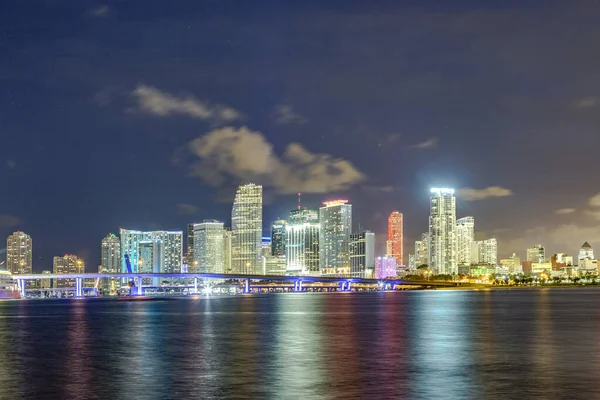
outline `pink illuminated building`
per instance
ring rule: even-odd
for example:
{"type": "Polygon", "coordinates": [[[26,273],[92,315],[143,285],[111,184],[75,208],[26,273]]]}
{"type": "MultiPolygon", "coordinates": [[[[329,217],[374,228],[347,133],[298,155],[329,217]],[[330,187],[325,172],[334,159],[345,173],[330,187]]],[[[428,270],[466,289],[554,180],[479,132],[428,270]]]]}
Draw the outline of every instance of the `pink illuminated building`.
{"type": "Polygon", "coordinates": [[[386,257],[377,257],[375,264],[375,279],[379,279],[392,278],[397,276],[396,271],[396,257],[384,256],[386,257]]]}

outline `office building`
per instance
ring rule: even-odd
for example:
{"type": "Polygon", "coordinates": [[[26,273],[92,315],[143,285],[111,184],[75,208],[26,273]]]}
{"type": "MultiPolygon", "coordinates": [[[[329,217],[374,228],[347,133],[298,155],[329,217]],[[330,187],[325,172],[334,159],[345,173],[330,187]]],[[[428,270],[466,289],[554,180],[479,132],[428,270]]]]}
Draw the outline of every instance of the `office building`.
{"type": "Polygon", "coordinates": [[[271,224],[271,246],[272,256],[283,256],[287,253],[285,251],[286,241],[286,229],[287,221],[279,219],[275,221],[271,224]]]}
{"type": "Polygon", "coordinates": [[[206,220],[201,223],[194,224],[193,237],[193,250],[194,258],[193,263],[196,267],[194,268],[200,273],[225,273],[225,231],[223,223],[215,220],[206,220]]]}
{"type": "Polygon", "coordinates": [[[101,247],[101,273],[119,273],[121,270],[121,243],[119,237],[113,234],[109,234],[102,240],[101,247]]]}
{"type": "Polygon", "coordinates": [[[198,273],[198,266],[194,264],[194,223],[187,224],[186,259],[189,273],[198,273]]]}
{"type": "MultiPolygon", "coordinates": [[[[121,246],[121,272],[127,272],[125,260],[125,254],[129,255],[132,269],[134,273],[139,271],[140,259],[139,260],[140,248],[140,243],[145,242],[157,242],[156,246],[145,245],[144,251],[145,256],[149,256],[150,248],[148,247],[153,247],[152,252],[152,257],[159,257],[159,273],[177,273],[181,272],[183,253],[183,231],[145,231],[129,230],[121,228],[120,232],[121,246]]],[[[151,264],[154,269],[153,263],[146,259],[143,267],[148,268],[151,264]]]]}
{"type": "Polygon", "coordinates": [[[457,264],[460,266],[471,265],[471,247],[474,240],[474,217],[468,216],[469,217],[464,217],[457,220],[457,227],[456,231],[457,235],[457,264]]]}
{"type": "Polygon", "coordinates": [[[350,253],[350,276],[354,278],[365,278],[368,276],[372,275],[375,264],[375,233],[368,231],[350,234],[350,243],[349,247],[350,253]]]}
{"type": "Polygon", "coordinates": [[[393,211],[388,218],[388,236],[386,246],[386,256],[396,257],[396,261],[399,265],[403,265],[403,214],[397,211],[393,211]]]}
{"type": "Polygon", "coordinates": [[[501,259],[500,261],[500,265],[506,267],[510,273],[522,273],[522,269],[521,260],[516,254],[517,253],[513,253],[511,257],[507,259],[501,259]]]}
{"type": "MultiPolygon", "coordinates": [[[[79,274],[84,273],[85,269],[84,262],[75,255],[70,255],[69,254],[62,256],[55,256],[53,259],[53,274],[79,274]]],[[[54,279],[54,288],[75,288],[75,278],[61,278],[59,279],[54,279]]]]}
{"type": "Polygon", "coordinates": [[[429,265],[429,234],[424,232],[421,236],[421,240],[415,242],[415,251],[414,258],[415,268],[424,265],[429,265]]]}
{"type": "Polygon", "coordinates": [[[577,264],[580,264],[582,260],[586,260],[587,259],[591,260],[595,258],[594,257],[593,249],[588,242],[585,242],[582,246],[579,253],[578,258],[579,263],[577,264]]]}
{"type": "Polygon", "coordinates": [[[290,215],[289,222],[286,226],[286,274],[291,275],[311,275],[315,276],[320,274],[319,237],[320,226],[319,221],[319,211],[315,209],[308,209],[291,210],[290,215]]]}
{"type": "Polygon", "coordinates": [[[444,188],[432,188],[430,200],[429,235],[429,268],[433,270],[435,274],[457,274],[457,269],[456,246],[457,245],[456,230],[456,199],[454,195],[454,189],[444,188]]]}
{"type": "Polygon", "coordinates": [[[374,279],[381,279],[392,278],[397,276],[396,269],[396,265],[397,263],[394,257],[387,256],[385,257],[378,257],[375,261],[375,268],[374,279]]]}
{"type": "Polygon", "coordinates": [[[8,236],[6,247],[6,270],[13,275],[22,274],[32,274],[32,240],[30,236],[23,232],[18,231],[8,236]]]}
{"type": "Polygon", "coordinates": [[[350,257],[349,250],[350,236],[352,229],[352,207],[347,200],[334,200],[323,202],[324,206],[320,208],[319,213],[320,228],[319,237],[320,267],[322,275],[343,275],[345,276],[350,274],[350,257]]]}
{"type": "Polygon", "coordinates": [[[544,247],[540,244],[527,249],[526,253],[528,262],[537,263],[541,263],[539,264],[545,263],[546,259],[545,255],[545,251],[544,247]]]}
{"type": "Polygon", "coordinates": [[[471,244],[471,264],[484,264],[493,266],[497,266],[497,240],[494,238],[481,241],[473,241],[471,244]]]}
{"type": "Polygon", "coordinates": [[[232,210],[232,267],[233,273],[240,274],[256,274],[262,267],[261,249],[262,235],[262,186],[253,184],[247,184],[239,187],[236,194],[232,210]]]}
{"type": "Polygon", "coordinates": [[[232,273],[232,233],[230,228],[224,228],[223,234],[224,238],[224,273],[232,273]]]}

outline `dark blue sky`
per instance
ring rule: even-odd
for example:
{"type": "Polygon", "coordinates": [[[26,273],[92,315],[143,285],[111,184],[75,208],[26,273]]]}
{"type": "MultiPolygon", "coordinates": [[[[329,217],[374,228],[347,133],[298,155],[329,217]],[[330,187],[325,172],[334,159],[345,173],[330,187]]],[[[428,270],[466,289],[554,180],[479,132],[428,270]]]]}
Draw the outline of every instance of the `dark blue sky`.
{"type": "Polygon", "coordinates": [[[186,223],[211,217],[229,222],[232,194],[237,183],[251,180],[265,185],[264,225],[296,206],[296,191],[302,191],[305,206],[316,206],[325,198],[345,196],[354,204],[354,223],[378,233],[378,248],[382,250],[387,214],[395,208],[405,214],[406,253],[412,252],[412,242],[427,228],[428,188],[435,185],[477,189],[462,191],[458,201],[458,216],[474,215],[480,237],[498,237],[501,257],[540,241],[552,252],[574,253],[585,240],[600,248],[600,202],[592,199],[598,192],[600,125],[600,7],[596,1],[543,2],[505,1],[377,1],[129,1],[95,2],[4,0],[0,6],[0,169],[3,189],[0,195],[0,235],[23,229],[34,238],[34,270],[51,269],[51,256],[72,252],[86,258],[88,271],[98,267],[101,237],[122,227],[145,229],[160,228],[185,230],[186,223]]]}

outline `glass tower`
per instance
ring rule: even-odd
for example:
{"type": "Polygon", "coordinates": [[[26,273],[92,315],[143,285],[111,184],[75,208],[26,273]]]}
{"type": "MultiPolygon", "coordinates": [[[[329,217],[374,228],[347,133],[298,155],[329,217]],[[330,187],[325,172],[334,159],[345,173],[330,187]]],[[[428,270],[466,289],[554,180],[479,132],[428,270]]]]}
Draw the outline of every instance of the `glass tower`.
{"type": "Polygon", "coordinates": [[[236,194],[232,210],[232,272],[235,274],[259,274],[262,269],[262,186],[250,183],[239,187],[236,194]]]}
{"type": "Polygon", "coordinates": [[[23,232],[18,231],[8,236],[6,248],[6,270],[12,274],[32,274],[32,241],[31,237],[23,232]]]}
{"type": "Polygon", "coordinates": [[[271,225],[271,256],[284,256],[286,252],[285,253],[286,239],[286,228],[287,222],[284,220],[276,220],[271,225]]]}
{"type": "Polygon", "coordinates": [[[462,266],[467,266],[471,264],[471,247],[474,240],[474,217],[470,216],[465,217],[457,220],[457,265],[462,266]]]}
{"type": "Polygon", "coordinates": [[[319,211],[315,209],[298,209],[290,212],[290,217],[289,222],[286,227],[286,257],[287,261],[286,274],[291,275],[320,275],[319,260],[319,232],[320,228],[319,219],[319,211]]]}
{"type": "Polygon", "coordinates": [[[194,224],[193,238],[194,246],[193,252],[194,256],[194,263],[197,267],[198,272],[203,273],[225,273],[225,232],[223,223],[215,220],[206,220],[201,223],[194,224]]]}
{"type": "Polygon", "coordinates": [[[324,206],[320,208],[319,216],[320,224],[319,244],[320,262],[321,273],[327,275],[350,275],[350,260],[349,245],[352,226],[352,205],[346,200],[334,200],[323,202],[324,206]]]}
{"type": "Polygon", "coordinates": [[[433,270],[436,274],[455,274],[458,272],[456,254],[456,199],[454,195],[454,189],[444,188],[432,188],[430,202],[429,233],[430,246],[429,247],[429,268],[433,270]]]}
{"type": "Polygon", "coordinates": [[[140,264],[139,253],[140,243],[150,241],[158,241],[161,247],[162,259],[160,262],[159,272],[164,273],[179,273],[181,270],[183,251],[182,247],[183,235],[183,231],[141,231],[122,229],[120,230],[121,244],[121,271],[126,273],[127,269],[124,256],[128,254],[130,258],[133,273],[139,272],[139,262],[140,264]]]}

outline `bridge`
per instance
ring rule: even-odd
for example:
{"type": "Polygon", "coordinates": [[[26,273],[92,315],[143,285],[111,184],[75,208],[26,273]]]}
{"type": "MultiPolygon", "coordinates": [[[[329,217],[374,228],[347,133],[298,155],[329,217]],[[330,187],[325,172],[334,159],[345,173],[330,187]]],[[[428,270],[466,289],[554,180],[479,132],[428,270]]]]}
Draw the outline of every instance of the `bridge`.
{"type": "Polygon", "coordinates": [[[380,280],[376,279],[335,276],[298,276],[276,275],[257,275],[210,273],[119,273],[115,274],[95,273],[84,273],[80,274],[39,274],[13,275],[13,279],[17,280],[18,287],[24,298],[26,289],[26,281],[35,280],[62,279],[71,279],[75,280],[74,297],[84,297],[84,279],[119,278],[136,283],[132,290],[132,295],[143,295],[143,279],[186,279],[193,280],[195,290],[198,291],[198,281],[214,279],[225,280],[233,280],[243,282],[245,294],[250,292],[251,282],[266,281],[284,283],[294,282],[294,291],[301,292],[305,282],[314,283],[340,284],[340,291],[351,291],[352,285],[361,284],[377,285],[381,290],[392,289],[399,285],[430,287],[452,287],[461,286],[459,282],[417,280],[405,280],[397,278],[391,278],[380,280]]]}

